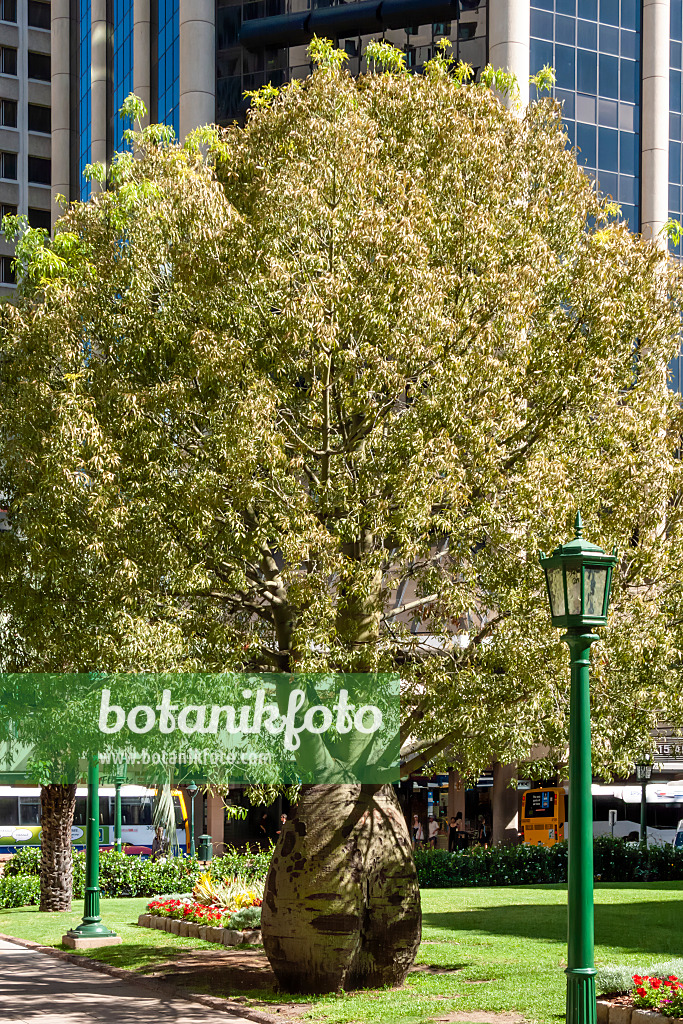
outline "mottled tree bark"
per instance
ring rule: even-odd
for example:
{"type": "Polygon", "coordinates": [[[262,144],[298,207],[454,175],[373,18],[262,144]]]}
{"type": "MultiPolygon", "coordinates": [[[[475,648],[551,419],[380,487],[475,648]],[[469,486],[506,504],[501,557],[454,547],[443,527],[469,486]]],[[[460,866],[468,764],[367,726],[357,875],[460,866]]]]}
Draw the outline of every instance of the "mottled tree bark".
{"type": "Polygon", "coordinates": [[[50,784],[41,788],[41,826],[40,895],[40,911],[69,911],[71,907],[73,883],[73,863],[71,841],[71,830],[75,811],[76,785],[50,784]]]}
{"type": "Polygon", "coordinates": [[[295,817],[286,824],[276,848],[267,879],[262,918],[264,949],[283,991],[318,993],[401,984],[416,954],[421,936],[421,911],[417,877],[407,825],[392,786],[348,785],[317,785],[305,787],[295,817]]]}

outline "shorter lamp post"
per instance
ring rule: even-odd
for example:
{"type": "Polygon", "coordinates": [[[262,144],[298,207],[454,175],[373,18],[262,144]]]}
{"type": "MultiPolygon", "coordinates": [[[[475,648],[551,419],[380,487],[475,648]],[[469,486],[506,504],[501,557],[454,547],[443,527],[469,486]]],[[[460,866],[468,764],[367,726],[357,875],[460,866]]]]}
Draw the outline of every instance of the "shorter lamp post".
{"type": "Polygon", "coordinates": [[[126,783],[127,773],[127,766],[125,760],[116,766],[116,771],[113,778],[115,789],[114,837],[114,847],[117,852],[122,852],[122,823],[121,800],[121,786],[126,783]]]}
{"type": "Polygon", "coordinates": [[[643,760],[637,763],[635,767],[637,779],[641,782],[641,803],[640,826],[640,843],[647,847],[647,783],[651,777],[652,769],[650,754],[645,754],[643,760]]]}
{"type": "Polygon", "coordinates": [[[616,562],[616,554],[609,555],[596,546],[582,539],[581,515],[576,513],[575,539],[559,547],[547,558],[541,551],[540,562],[545,574],[553,626],[565,628],[563,639],[569,646],[571,664],[569,763],[568,933],[567,982],[567,1024],[597,1024],[594,954],[592,775],[589,675],[590,646],[598,638],[591,628],[606,624],[612,572],[616,562]]]}
{"type": "Polygon", "coordinates": [[[100,912],[99,866],[99,761],[97,755],[91,755],[88,760],[88,777],[86,827],[86,855],[84,913],[82,921],[75,929],[71,929],[63,938],[64,943],[72,948],[79,948],[79,942],[87,946],[93,946],[120,943],[122,938],[102,924],[100,912]]]}
{"type": "Polygon", "coordinates": [[[190,856],[195,857],[195,827],[194,804],[195,798],[199,789],[192,780],[186,788],[191,800],[190,825],[190,856]]]}

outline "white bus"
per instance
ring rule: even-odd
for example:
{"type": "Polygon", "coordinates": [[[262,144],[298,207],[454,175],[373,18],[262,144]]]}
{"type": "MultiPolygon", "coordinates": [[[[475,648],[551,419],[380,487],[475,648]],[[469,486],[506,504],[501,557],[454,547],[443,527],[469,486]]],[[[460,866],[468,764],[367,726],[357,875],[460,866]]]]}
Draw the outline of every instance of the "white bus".
{"type": "MultiPolygon", "coordinates": [[[[40,789],[15,786],[0,786],[0,853],[12,853],[24,846],[39,846],[41,833],[40,789]]],[[[122,843],[135,847],[151,848],[154,832],[152,825],[152,812],[154,789],[125,784],[121,790],[122,843]]],[[[114,814],[115,790],[112,785],[99,788],[99,840],[101,846],[114,846],[114,814]]],[[[87,787],[77,787],[76,803],[71,840],[73,846],[79,850],[85,847],[86,804],[87,787]]],[[[184,798],[182,792],[173,790],[178,842],[182,852],[186,852],[188,845],[188,829],[184,798]]]]}

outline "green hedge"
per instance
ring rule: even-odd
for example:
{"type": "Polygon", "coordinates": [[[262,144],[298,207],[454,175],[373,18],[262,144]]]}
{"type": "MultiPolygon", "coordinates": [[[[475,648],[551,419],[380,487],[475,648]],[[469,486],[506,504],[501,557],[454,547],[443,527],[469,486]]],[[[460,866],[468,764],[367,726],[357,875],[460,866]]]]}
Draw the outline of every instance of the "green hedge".
{"type": "MultiPolygon", "coordinates": [[[[196,858],[171,857],[162,862],[110,851],[102,851],[100,855],[100,892],[107,897],[124,897],[164,895],[191,891],[196,880],[207,869],[200,865],[196,858]]],[[[29,895],[39,891],[38,881],[41,851],[36,847],[26,847],[17,852],[6,864],[3,876],[0,880],[0,908],[34,904],[38,902],[38,897],[16,902],[24,892],[29,895]],[[25,882],[32,883],[27,889],[25,882]]],[[[265,879],[272,853],[268,850],[250,854],[230,853],[213,859],[209,871],[215,877],[220,879],[241,875],[247,883],[265,879]]],[[[75,851],[74,856],[73,899],[83,898],[85,882],[85,851],[75,851]]]]}
{"type": "Polygon", "coordinates": [[[0,877],[0,908],[8,908],[37,905],[40,899],[40,886],[38,877],[36,876],[0,877]]]}
{"type": "MultiPolygon", "coordinates": [[[[567,842],[560,842],[551,847],[520,845],[490,848],[476,847],[467,850],[450,853],[440,850],[418,850],[415,855],[420,888],[441,888],[475,886],[553,883],[567,882],[567,842]]],[[[613,882],[683,880],[683,849],[675,849],[670,844],[649,846],[646,850],[628,844],[625,840],[603,836],[594,840],[594,874],[597,881],[613,882]]]]}

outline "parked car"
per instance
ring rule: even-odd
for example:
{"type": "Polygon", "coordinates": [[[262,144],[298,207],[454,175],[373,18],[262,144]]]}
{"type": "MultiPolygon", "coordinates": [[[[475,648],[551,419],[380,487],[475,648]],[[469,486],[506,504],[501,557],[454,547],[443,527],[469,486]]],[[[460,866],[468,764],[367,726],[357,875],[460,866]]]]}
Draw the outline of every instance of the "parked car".
{"type": "MultiPolygon", "coordinates": [[[[148,857],[151,856],[151,848],[143,846],[135,845],[128,843],[123,843],[123,853],[127,855],[148,857]]],[[[99,851],[111,851],[115,849],[115,847],[111,845],[107,846],[101,846],[99,851]]]]}

